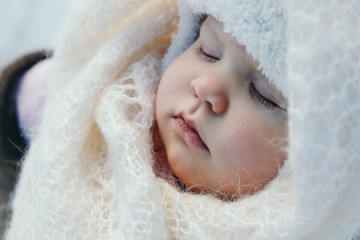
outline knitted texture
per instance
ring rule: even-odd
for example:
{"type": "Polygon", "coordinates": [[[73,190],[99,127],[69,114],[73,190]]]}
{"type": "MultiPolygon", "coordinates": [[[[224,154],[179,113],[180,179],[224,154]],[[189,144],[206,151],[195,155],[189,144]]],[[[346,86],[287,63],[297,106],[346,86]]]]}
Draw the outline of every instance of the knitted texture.
{"type": "Polygon", "coordinates": [[[73,8],[55,53],[54,67],[55,73],[50,85],[49,101],[45,110],[45,117],[38,136],[27,153],[13,203],[13,216],[7,232],[7,239],[355,239],[360,225],[360,140],[360,106],[360,68],[359,59],[360,5],[357,0],[320,0],[315,3],[297,0],[278,1],[248,0],[223,1],[197,0],[181,1],[179,30],[168,53],[162,62],[162,38],[174,30],[173,23],[177,13],[176,2],[161,0],[123,1],[78,0],[73,8]],[[261,191],[233,202],[225,202],[211,196],[181,192],[164,180],[156,177],[154,173],[150,130],[153,123],[153,102],[162,67],[181,53],[195,35],[197,25],[190,23],[197,18],[194,13],[206,11],[224,22],[225,31],[231,33],[263,67],[265,73],[288,97],[289,140],[288,159],[276,178],[261,191]]]}
{"type": "Polygon", "coordinates": [[[176,14],[176,4],[172,2],[158,1],[91,1],[85,0],[76,2],[65,25],[64,34],[54,54],[54,78],[49,84],[49,100],[44,110],[45,114],[37,139],[32,144],[24,162],[13,205],[13,217],[8,234],[6,239],[170,239],[164,228],[165,223],[160,191],[155,184],[155,177],[152,171],[151,136],[149,130],[152,123],[153,101],[159,76],[160,54],[151,52],[151,44],[170,32],[175,27],[170,24],[176,14]]]}

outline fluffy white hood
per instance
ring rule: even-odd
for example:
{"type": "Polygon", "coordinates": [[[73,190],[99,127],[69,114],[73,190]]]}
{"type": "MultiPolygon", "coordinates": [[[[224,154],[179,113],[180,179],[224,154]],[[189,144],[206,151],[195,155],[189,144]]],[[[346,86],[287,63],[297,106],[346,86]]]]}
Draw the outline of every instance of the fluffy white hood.
{"type": "Polygon", "coordinates": [[[275,83],[282,92],[286,95],[284,78],[286,71],[286,48],[285,31],[286,25],[284,11],[280,0],[245,0],[225,1],[221,0],[207,1],[191,1],[179,0],[180,14],[179,33],[173,38],[173,42],[168,54],[164,60],[164,68],[191,44],[198,31],[197,16],[202,13],[206,13],[215,17],[220,21],[224,23],[224,31],[231,34],[240,44],[245,45],[249,54],[259,61],[259,67],[270,80],[275,83]]]}
{"type": "Polygon", "coordinates": [[[224,22],[225,31],[231,33],[260,63],[265,73],[288,98],[289,138],[288,159],[276,178],[263,190],[249,197],[233,202],[226,202],[207,196],[180,192],[163,180],[155,177],[151,167],[153,163],[150,128],[152,124],[153,101],[160,74],[162,53],[155,46],[162,45],[162,37],[174,31],[177,11],[177,2],[162,0],[116,0],[112,1],[94,0],[77,0],[65,26],[55,54],[55,74],[50,84],[51,92],[38,138],[33,143],[25,159],[13,204],[13,216],[7,234],[7,239],[324,239],[354,239],[360,225],[360,81],[360,37],[359,1],[323,0],[312,2],[297,0],[278,1],[254,0],[192,0],[180,2],[180,28],[163,62],[164,67],[188,46],[197,29],[193,22],[196,17],[193,13],[206,12],[224,22]]]}

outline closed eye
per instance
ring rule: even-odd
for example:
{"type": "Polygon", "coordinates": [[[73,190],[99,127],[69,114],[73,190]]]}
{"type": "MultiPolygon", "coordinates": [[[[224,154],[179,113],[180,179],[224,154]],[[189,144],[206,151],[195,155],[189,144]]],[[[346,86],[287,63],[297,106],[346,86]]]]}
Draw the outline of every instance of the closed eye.
{"type": "Polygon", "coordinates": [[[261,95],[252,82],[249,87],[249,92],[252,98],[253,99],[260,104],[266,108],[270,109],[274,109],[287,111],[286,109],[281,107],[277,104],[261,95]]]}
{"type": "Polygon", "coordinates": [[[201,59],[207,62],[214,63],[215,63],[221,60],[221,59],[215,56],[210,54],[205,51],[204,50],[202,46],[201,46],[197,48],[195,48],[195,52],[200,58],[201,59]]]}

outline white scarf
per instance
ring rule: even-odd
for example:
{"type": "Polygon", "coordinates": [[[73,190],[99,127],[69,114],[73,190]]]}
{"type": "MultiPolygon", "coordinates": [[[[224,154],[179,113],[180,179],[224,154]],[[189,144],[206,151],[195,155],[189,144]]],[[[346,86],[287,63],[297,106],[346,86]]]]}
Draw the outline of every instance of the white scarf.
{"type": "Polygon", "coordinates": [[[261,64],[265,73],[288,98],[289,138],[288,159],[276,178],[267,185],[265,189],[251,196],[232,202],[224,202],[213,197],[180,192],[165,181],[155,177],[152,168],[153,161],[150,129],[153,122],[153,101],[160,76],[162,49],[148,46],[160,46],[162,37],[173,31],[177,12],[177,2],[162,0],[113,0],[77,0],[64,28],[55,53],[55,73],[50,85],[49,99],[39,134],[26,155],[13,203],[13,216],[8,229],[6,239],[221,239],[353,239],[360,226],[360,81],[359,1],[323,0],[312,2],[292,0],[282,1],[248,0],[189,0],[187,4],[181,0],[179,32],[163,62],[164,67],[185,48],[192,33],[193,12],[205,11],[224,22],[225,31],[231,33],[261,64]]]}

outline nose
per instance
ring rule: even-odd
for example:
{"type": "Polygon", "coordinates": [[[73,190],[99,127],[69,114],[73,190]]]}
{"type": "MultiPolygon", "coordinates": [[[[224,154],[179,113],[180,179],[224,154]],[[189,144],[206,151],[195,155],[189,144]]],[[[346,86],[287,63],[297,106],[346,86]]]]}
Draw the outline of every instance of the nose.
{"type": "Polygon", "coordinates": [[[227,110],[229,102],[228,97],[227,91],[225,86],[218,75],[210,73],[205,73],[207,74],[203,74],[191,81],[191,90],[194,96],[199,98],[203,102],[207,103],[210,107],[213,112],[217,114],[222,114],[227,110]]]}

